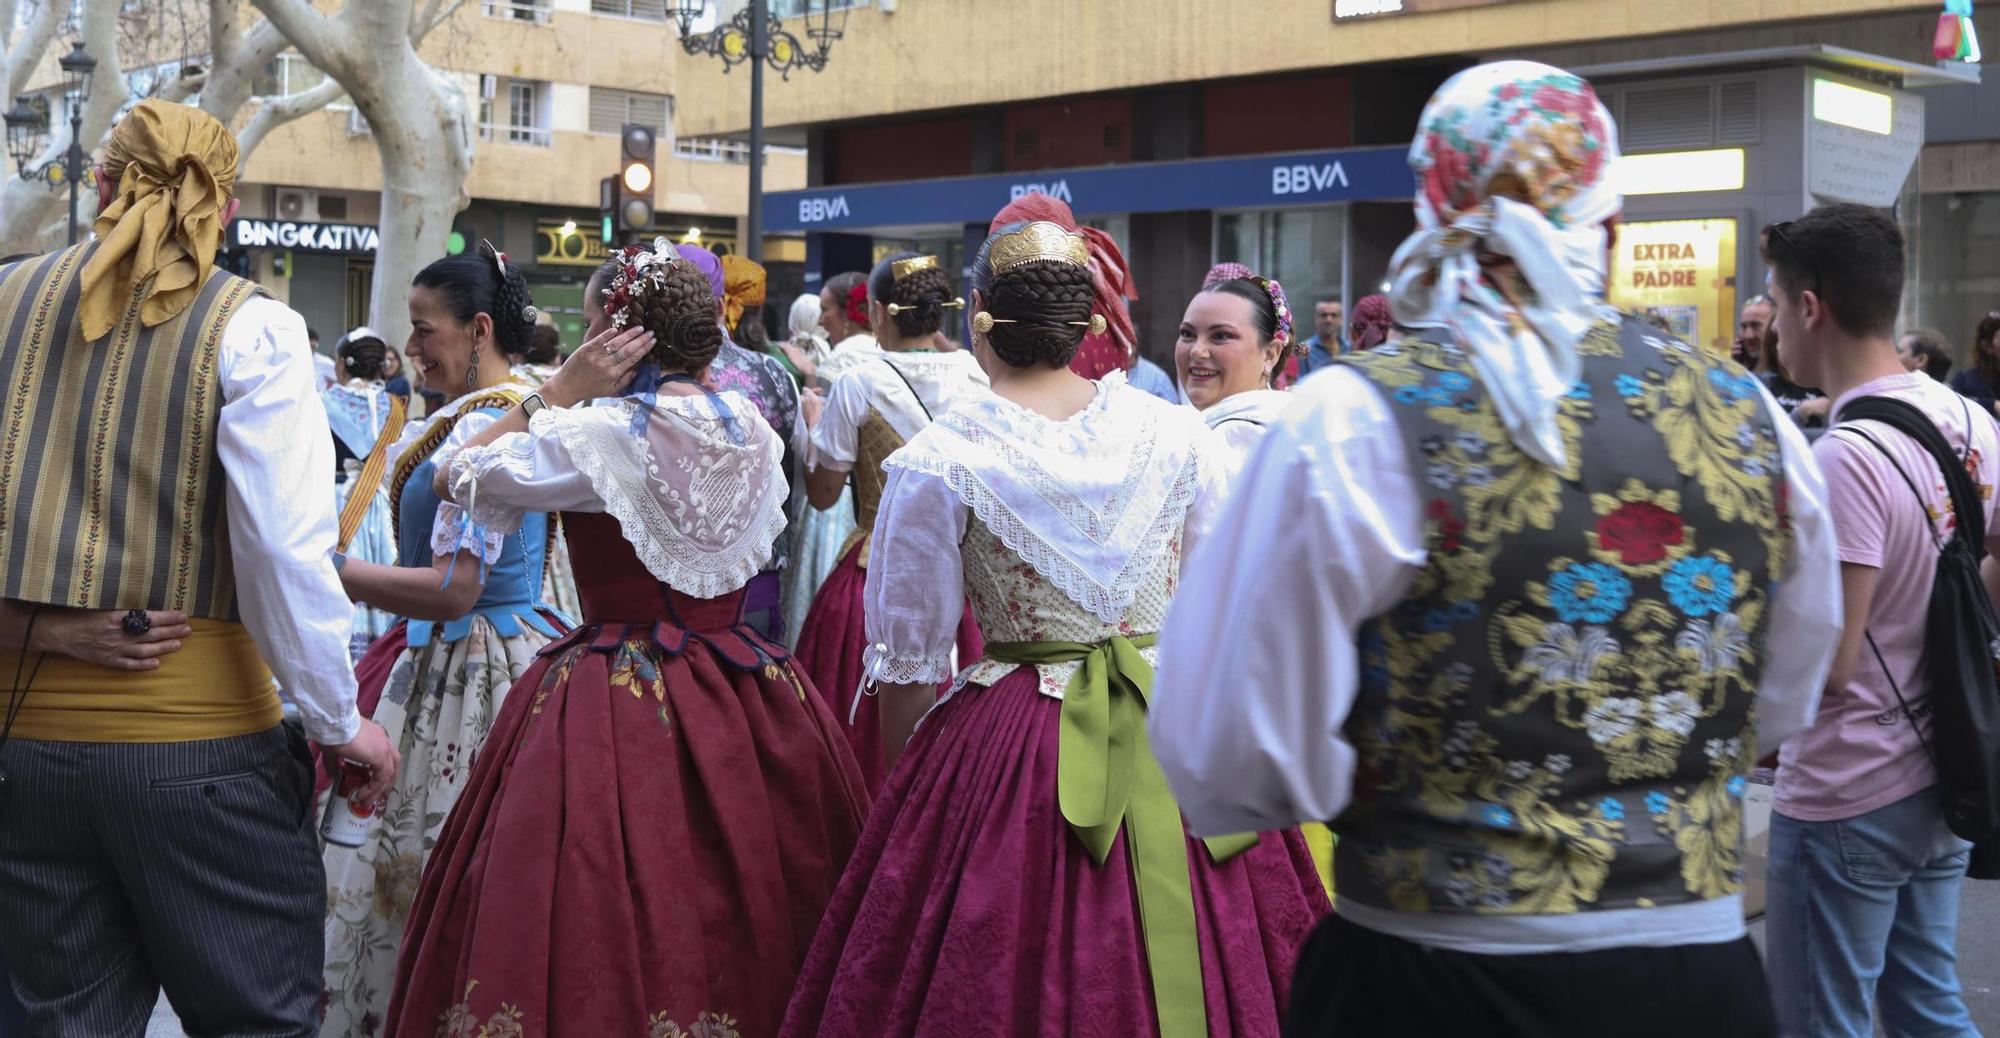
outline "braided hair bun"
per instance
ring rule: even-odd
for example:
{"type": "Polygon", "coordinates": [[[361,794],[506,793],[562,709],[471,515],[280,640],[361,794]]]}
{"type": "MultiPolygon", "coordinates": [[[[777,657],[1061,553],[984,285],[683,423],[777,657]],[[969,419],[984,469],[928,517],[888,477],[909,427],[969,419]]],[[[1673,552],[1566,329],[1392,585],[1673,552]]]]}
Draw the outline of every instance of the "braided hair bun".
{"type": "Polygon", "coordinates": [[[1061,367],[1069,365],[1085,335],[1093,307],[1093,290],[1088,269],[1054,261],[1036,260],[993,276],[982,293],[988,313],[1001,320],[986,334],[998,358],[1012,367],[1061,367]]]}
{"type": "Polygon", "coordinates": [[[724,341],[710,282],[704,273],[688,264],[676,264],[660,282],[642,281],[633,288],[634,319],[656,336],[653,358],[663,369],[695,372],[704,369],[715,359],[724,341]]]}
{"type": "Polygon", "coordinates": [[[350,377],[371,380],[382,378],[386,367],[387,346],[383,340],[372,335],[348,336],[341,341],[336,351],[342,360],[350,377]]]}
{"type": "Polygon", "coordinates": [[[895,278],[895,267],[899,262],[925,258],[914,252],[900,252],[883,259],[875,268],[869,279],[869,294],[877,302],[898,307],[891,319],[899,334],[906,338],[927,338],[942,329],[946,309],[953,304],[954,296],[948,275],[932,258],[929,266],[907,273],[900,279],[895,278]]]}

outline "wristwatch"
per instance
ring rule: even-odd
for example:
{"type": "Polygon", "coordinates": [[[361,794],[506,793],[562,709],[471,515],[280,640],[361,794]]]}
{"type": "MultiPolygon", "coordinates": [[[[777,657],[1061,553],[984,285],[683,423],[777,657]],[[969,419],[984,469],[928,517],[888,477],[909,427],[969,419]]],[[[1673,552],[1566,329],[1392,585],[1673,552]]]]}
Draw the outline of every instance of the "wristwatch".
{"type": "Polygon", "coordinates": [[[538,392],[529,394],[522,400],[521,407],[525,417],[531,419],[539,412],[549,406],[541,394],[538,392]]]}

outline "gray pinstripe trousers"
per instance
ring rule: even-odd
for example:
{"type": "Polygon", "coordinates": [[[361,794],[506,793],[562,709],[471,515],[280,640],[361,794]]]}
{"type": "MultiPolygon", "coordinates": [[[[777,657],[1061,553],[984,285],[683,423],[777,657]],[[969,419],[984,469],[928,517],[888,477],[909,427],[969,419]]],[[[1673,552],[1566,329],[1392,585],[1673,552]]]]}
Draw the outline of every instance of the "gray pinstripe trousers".
{"type": "Polygon", "coordinates": [[[311,810],[312,769],[303,738],[282,726],[252,735],[194,742],[150,744],[12,740],[0,752],[0,767],[12,778],[0,808],[0,940],[28,1013],[29,1034],[42,1038],[118,1038],[142,1035],[162,987],[190,1036],[315,1036],[322,982],[325,881],[311,810]]]}

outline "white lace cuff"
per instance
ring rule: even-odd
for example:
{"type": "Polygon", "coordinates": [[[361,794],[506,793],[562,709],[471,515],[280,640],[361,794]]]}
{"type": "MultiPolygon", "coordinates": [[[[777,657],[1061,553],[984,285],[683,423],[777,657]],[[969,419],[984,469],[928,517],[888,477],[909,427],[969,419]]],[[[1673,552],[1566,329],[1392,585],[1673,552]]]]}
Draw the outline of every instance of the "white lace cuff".
{"type": "MultiPolygon", "coordinates": [[[[433,526],[431,542],[433,554],[441,557],[454,555],[461,551],[474,551],[485,565],[492,565],[498,561],[507,533],[493,530],[480,523],[462,507],[451,502],[441,502],[433,526]]],[[[518,514],[514,525],[519,526],[518,514]]]]}
{"type": "Polygon", "coordinates": [[[940,656],[893,653],[886,644],[876,643],[864,649],[864,671],[869,680],[881,683],[902,684],[941,683],[951,679],[954,674],[950,650],[940,656]]]}
{"type": "Polygon", "coordinates": [[[457,450],[441,457],[437,463],[446,473],[447,483],[459,508],[474,523],[501,537],[519,531],[525,516],[525,510],[505,504],[500,494],[481,494],[479,483],[495,467],[507,467],[508,455],[502,444],[518,437],[509,437],[500,442],[481,447],[457,450]]]}

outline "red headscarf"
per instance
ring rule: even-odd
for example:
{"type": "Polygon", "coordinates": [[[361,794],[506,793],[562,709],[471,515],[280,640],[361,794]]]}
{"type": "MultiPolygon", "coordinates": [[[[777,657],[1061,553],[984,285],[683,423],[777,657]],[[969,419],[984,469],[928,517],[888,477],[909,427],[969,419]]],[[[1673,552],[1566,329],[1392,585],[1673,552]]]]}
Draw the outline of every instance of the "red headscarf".
{"type": "Polygon", "coordinates": [[[997,214],[989,228],[989,232],[1014,222],[1049,221],[1084,236],[1088,245],[1096,311],[1106,319],[1107,329],[1103,336],[1086,336],[1069,368],[1086,378],[1097,379],[1114,370],[1130,370],[1137,362],[1136,330],[1124,301],[1138,299],[1127,262],[1109,234],[1095,228],[1080,227],[1068,205],[1043,193],[1031,193],[1010,203],[997,214]]]}
{"type": "Polygon", "coordinates": [[[1359,352],[1371,350],[1385,342],[1393,331],[1393,318],[1387,297],[1379,293],[1364,297],[1355,304],[1350,320],[1350,341],[1354,351],[1359,352]]]}

